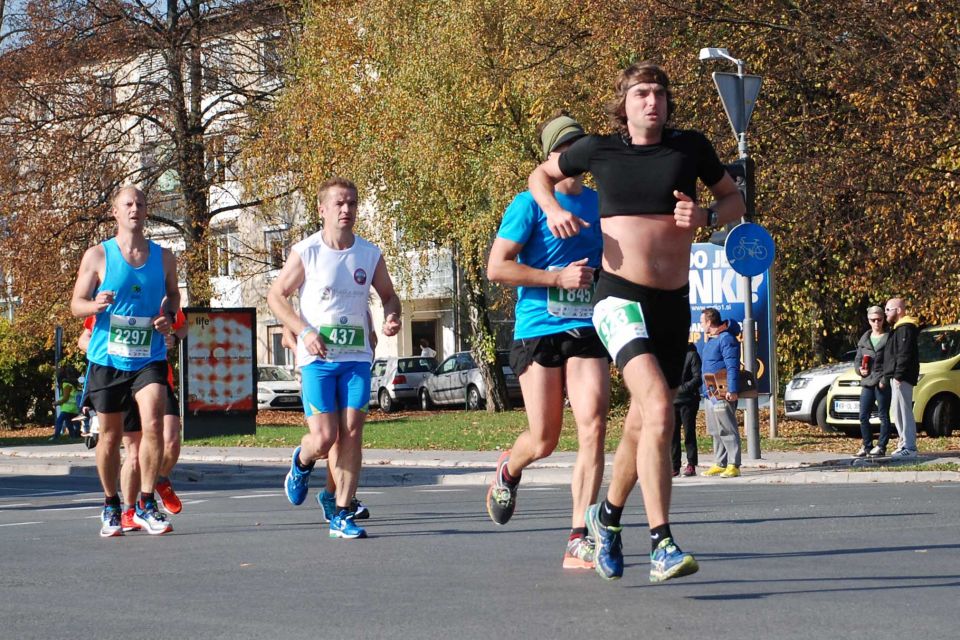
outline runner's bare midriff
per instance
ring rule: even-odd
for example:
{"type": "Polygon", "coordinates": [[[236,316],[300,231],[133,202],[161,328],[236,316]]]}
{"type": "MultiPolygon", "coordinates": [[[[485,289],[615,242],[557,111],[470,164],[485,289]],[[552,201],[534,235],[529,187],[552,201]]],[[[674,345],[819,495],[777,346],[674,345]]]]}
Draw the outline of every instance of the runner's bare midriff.
{"type": "Polygon", "coordinates": [[[603,236],[603,270],[637,284],[663,290],[675,290],[687,284],[689,276],[690,250],[695,230],[677,228],[673,212],[665,214],[622,215],[602,218],[601,225],[603,236]]]}

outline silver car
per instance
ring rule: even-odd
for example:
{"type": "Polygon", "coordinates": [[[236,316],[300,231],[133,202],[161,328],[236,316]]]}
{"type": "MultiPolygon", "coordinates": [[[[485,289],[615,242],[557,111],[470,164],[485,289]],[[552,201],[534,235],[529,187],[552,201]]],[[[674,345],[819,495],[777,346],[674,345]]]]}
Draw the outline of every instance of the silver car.
{"type": "MultiPolygon", "coordinates": [[[[485,382],[470,352],[459,352],[445,359],[425,381],[419,392],[420,406],[425,411],[436,405],[460,405],[469,410],[479,410],[484,406],[486,395],[485,382]]],[[[502,368],[509,397],[514,404],[519,404],[523,401],[518,379],[508,364],[508,351],[497,351],[497,362],[502,368]]]]}
{"type": "Polygon", "coordinates": [[[377,359],[372,364],[371,375],[370,406],[380,406],[382,411],[389,413],[404,405],[413,404],[417,401],[418,391],[422,386],[424,381],[436,367],[436,361],[433,357],[393,357],[377,359]]]}
{"type": "Polygon", "coordinates": [[[785,415],[789,419],[801,421],[817,426],[830,433],[836,430],[826,423],[827,413],[826,395],[831,385],[839,374],[850,369],[856,352],[851,351],[844,354],[843,362],[824,365],[800,372],[787,385],[784,396],[785,415]]]}

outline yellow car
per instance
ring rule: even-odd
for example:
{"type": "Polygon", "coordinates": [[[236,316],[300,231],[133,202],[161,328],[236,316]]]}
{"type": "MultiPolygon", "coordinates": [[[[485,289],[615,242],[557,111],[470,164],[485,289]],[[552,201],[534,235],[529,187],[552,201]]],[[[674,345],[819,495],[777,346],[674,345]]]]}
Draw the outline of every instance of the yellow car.
{"type": "MultiPolygon", "coordinates": [[[[920,377],[913,394],[913,413],[919,428],[924,429],[931,437],[950,436],[954,429],[960,430],[960,323],[924,329],[918,335],[920,377]]],[[[827,423],[852,437],[860,437],[859,419],[860,375],[853,368],[837,376],[831,386],[827,398],[827,423]]],[[[871,416],[871,423],[876,431],[880,425],[875,409],[871,416]]],[[[897,437],[891,423],[892,437],[897,437]]]]}

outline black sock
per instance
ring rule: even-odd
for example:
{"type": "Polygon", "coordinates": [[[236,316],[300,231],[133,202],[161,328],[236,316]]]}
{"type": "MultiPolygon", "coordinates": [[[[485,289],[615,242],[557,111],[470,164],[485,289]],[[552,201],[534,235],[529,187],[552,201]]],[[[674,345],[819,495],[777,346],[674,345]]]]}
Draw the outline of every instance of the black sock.
{"type": "Polygon", "coordinates": [[[119,495],[112,496],[105,496],[104,505],[106,507],[114,507],[119,509],[121,505],[119,495]]]}
{"type": "Polygon", "coordinates": [[[581,537],[586,537],[587,533],[587,527],[576,527],[571,529],[569,538],[570,540],[581,537]]]}
{"type": "Polygon", "coordinates": [[[502,468],[501,478],[505,484],[514,489],[521,481],[522,471],[515,476],[511,475],[508,470],[508,465],[504,464],[502,468]]]}
{"type": "Polygon", "coordinates": [[[155,503],[155,497],[153,492],[147,493],[141,492],[140,497],[140,501],[144,508],[150,503],[155,503]]]}
{"type": "Polygon", "coordinates": [[[672,536],[669,524],[664,524],[650,529],[650,534],[652,550],[655,550],[661,541],[672,536]]]}
{"type": "Polygon", "coordinates": [[[350,511],[350,507],[348,506],[343,506],[337,505],[336,508],[336,512],[338,515],[342,512],[346,512],[349,513],[350,511]]]}
{"type": "Polygon", "coordinates": [[[299,456],[297,456],[296,461],[296,466],[299,472],[310,472],[314,469],[315,461],[310,463],[309,465],[303,465],[300,461],[299,456]]]}
{"type": "Polygon", "coordinates": [[[604,500],[601,504],[599,510],[599,518],[601,525],[606,527],[613,526],[620,526],[620,521],[624,507],[614,505],[607,500],[604,500]]]}

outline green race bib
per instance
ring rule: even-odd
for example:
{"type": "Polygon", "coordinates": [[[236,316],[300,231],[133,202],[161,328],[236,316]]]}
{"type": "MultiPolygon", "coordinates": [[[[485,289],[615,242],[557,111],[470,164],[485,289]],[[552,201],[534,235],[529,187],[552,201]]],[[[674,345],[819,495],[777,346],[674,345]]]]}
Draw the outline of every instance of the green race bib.
{"type": "Polygon", "coordinates": [[[148,358],[151,354],[153,337],[155,332],[151,317],[143,317],[110,315],[110,320],[107,353],[111,355],[132,358],[148,358]]]}
{"type": "Polygon", "coordinates": [[[608,297],[596,304],[593,316],[593,323],[601,340],[607,349],[611,357],[615,361],[620,350],[629,342],[638,338],[649,338],[643,311],[638,302],[615,297],[608,297]]]}
{"type": "Polygon", "coordinates": [[[360,319],[344,316],[334,324],[329,321],[316,327],[326,346],[330,355],[334,355],[352,352],[362,352],[366,350],[366,341],[364,324],[360,319]]]}

